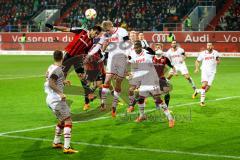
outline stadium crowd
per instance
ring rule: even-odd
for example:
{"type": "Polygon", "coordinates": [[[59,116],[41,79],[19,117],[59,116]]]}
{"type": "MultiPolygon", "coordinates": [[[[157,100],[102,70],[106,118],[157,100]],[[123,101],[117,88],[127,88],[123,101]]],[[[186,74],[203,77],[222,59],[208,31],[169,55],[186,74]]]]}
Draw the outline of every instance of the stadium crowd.
{"type": "Polygon", "coordinates": [[[234,4],[232,4],[232,5],[226,13],[225,11],[224,17],[223,15],[220,19],[220,21],[217,27],[216,26],[216,30],[221,31],[225,31],[229,30],[234,31],[239,31],[240,29],[240,0],[236,0],[234,4]]]}

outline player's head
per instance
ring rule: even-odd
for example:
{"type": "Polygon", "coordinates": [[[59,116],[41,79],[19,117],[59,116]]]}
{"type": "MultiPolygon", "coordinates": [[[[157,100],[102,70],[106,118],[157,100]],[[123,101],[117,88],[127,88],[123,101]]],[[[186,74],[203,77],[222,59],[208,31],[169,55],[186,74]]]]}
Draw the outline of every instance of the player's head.
{"type": "Polygon", "coordinates": [[[138,37],[140,41],[141,40],[144,40],[144,34],[143,33],[139,33],[138,37]]]}
{"type": "Polygon", "coordinates": [[[142,46],[141,41],[137,40],[138,41],[135,41],[134,45],[134,49],[137,54],[140,54],[142,51],[142,46]]]}
{"type": "Polygon", "coordinates": [[[103,30],[106,32],[111,34],[113,31],[113,23],[110,21],[103,21],[101,27],[102,25],[103,30]]]}
{"type": "Polygon", "coordinates": [[[63,58],[63,52],[58,50],[55,50],[53,54],[54,61],[57,62],[62,62],[63,58]]]}
{"type": "Polygon", "coordinates": [[[155,50],[163,50],[163,44],[161,43],[155,43],[155,50]]]}
{"type": "Polygon", "coordinates": [[[211,52],[213,49],[213,44],[211,43],[207,43],[207,50],[211,52]]]}
{"type": "Polygon", "coordinates": [[[177,44],[176,40],[173,40],[171,43],[171,47],[175,49],[177,48],[177,44]]]}
{"type": "Polygon", "coordinates": [[[159,58],[163,56],[163,50],[159,49],[155,51],[155,54],[157,58],[159,58]]]}
{"type": "Polygon", "coordinates": [[[129,37],[130,41],[134,43],[137,39],[137,32],[136,31],[132,31],[129,33],[129,37]]]}
{"type": "Polygon", "coordinates": [[[94,26],[91,30],[90,28],[89,34],[90,38],[95,38],[101,33],[102,29],[100,26],[94,26]]]}

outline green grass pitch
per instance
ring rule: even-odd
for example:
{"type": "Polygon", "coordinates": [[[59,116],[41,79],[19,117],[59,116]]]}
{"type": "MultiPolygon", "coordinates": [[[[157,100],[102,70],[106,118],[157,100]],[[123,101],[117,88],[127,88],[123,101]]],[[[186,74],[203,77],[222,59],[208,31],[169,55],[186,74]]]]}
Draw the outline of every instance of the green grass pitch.
{"type": "MultiPolygon", "coordinates": [[[[151,98],[149,98],[146,108],[148,116],[151,117],[148,121],[138,124],[134,122],[137,111],[131,115],[125,115],[126,104],[118,107],[118,117],[114,119],[110,118],[110,113],[101,113],[96,109],[99,103],[98,99],[91,104],[91,110],[86,112],[82,110],[84,102],[79,81],[73,71],[68,78],[72,81],[72,86],[65,89],[68,101],[71,105],[72,115],[75,122],[73,126],[72,137],[73,147],[80,152],[73,155],[64,155],[61,150],[55,150],[51,148],[51,145],[54,134],[54,126],[56,119],[46,105],[43,87],[45,71],[52,61],[51,56],[0,56],[0,127],[0,159],[3,160],[21,159],[26,160],[49,159],[53,160],[60,159],[66,160],[75,159],[102,159],[107,160],[138,159],[147,159],[151,160],[158,159],[168,160],[205,159],[213,160],[240,159],[240,108],[239,104],[240,100],[240,59],[234,58],[223,58],[217,73],[212,87],[206,96],[206,107],[199,107],[199,97],[195,99],[190,98],[193,92],[188,82],[182,76],[172,77],[173,90],[171,96],[170,108],[173,112],[176,118],[176,125],[173,129],[168,128],[167,122],[160,112],[154,110],[154,104],[151,98]]],[[[187,64],[191,75],[198,87],[200,87],[200,74],[193,74],[195,58],[187,58],[187,64]]],[[[123,91],[125,94],[128,86],[125,81],[123,91]]],[[[127,100],[127,95],[122,96],[123,101],[127,100]]]]}

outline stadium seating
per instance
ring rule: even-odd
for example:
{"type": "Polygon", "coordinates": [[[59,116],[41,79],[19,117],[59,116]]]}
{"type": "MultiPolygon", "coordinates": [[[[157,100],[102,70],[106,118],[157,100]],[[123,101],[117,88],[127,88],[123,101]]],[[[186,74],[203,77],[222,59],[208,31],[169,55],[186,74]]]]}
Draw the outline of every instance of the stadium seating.
{"type": "MultiPolygon", "coordinates": [[[[80,19],[84,17],[84,13],[87,8],[92,8],[96,9],[98,14],[97,18],[94,22],[97,24],[104,20],[110,19],[117,25],[130,29],[141,31],[145,30],[152,31],[159,31],[164,30],[163,23],[173,23],[180,23],[198,1],[196,0],[148,0],[144,1],[138,0],[67,0],[12,0],[2,0],[0,3],[0,15],[1,21],[0,23],[1,31],[21,31],[25,31],[22,28],[27,25],[33,25],[32,18],[46,6],[48,5],[52,6],[57,5],[61,10],[61,18],[55,23],[59,25],[69,26],[80,26],[80,19]]],[[[239,30],[239,0],[235,0],[235,2],[225,15],[220,18],[219,24],[216,28],[216,30],[239,30]]],[[[224,0],[216,1],[217,10],[225,5],[224,0]]]]}
{"type": "Polygon", "coordinates": [[[221,31],[225,31],[229,30],[234,31],[239,31],[240,29],[240,1],[238,0],[236,0],[229,9],[220,19],[217,28],[216,26],[216,30],[221,31]]]}
{"type": "Polygon", "coordinates": [[[163,29],[161,25],[163,23],[176,23],[180,21],[188,12],[194,6],[195,2],[194,0],[178,0],[178,3],[174,0],[161,0],[163,1],[151,0],[144,1],[136,0],[129,0],[121,1],[119,0],[115,1],[111,0],[107,1],[103,0],[94,0],[90,1],[81,1],[78,6],[74,7],[66,18],[62,19],[61,24],[67,24],[73,26],[79,26],[79,19],[84,17],[84,11],[88,8],[95,8],[98,12],[98,16],[96,22],[97,23],[107,19],[109,19],[116,23],[114,24],[125,26],[130,29],[141,30],[161,30],[163,29]]]}

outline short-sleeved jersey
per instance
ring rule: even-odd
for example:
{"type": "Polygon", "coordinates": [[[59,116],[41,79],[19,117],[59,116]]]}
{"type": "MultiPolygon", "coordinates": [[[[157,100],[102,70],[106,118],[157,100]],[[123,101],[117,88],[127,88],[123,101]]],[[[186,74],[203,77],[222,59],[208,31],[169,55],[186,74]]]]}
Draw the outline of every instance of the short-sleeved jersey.
{"type": "Polygon", "coordinates": [[[201,69],[204,71],[209,72],[214,72],[214,73],[216,72],[217,62],[217,57],[219,57],[219,53],[215,50],[212,50],[212,52],[210,52],[207,50],[203,51],[199,54],[199,55],[197,59],[197,61],[202,61],[201,69]]]}
{"type": "Polygon", "coordinates": [[[178,65],[184,63],[184,55],[185,51],[181,48],[179,47],[178,46],[176,50],[173,50],[173,48],[170,48],[165,54],[165,56],[169,58],[173,66],[178,65]]]}
{"type": "Polygon", "coordinates": [[[65,50],[69,55],[74,56],[74,55],[87,54],[90,48],[92,47],[93,43],[93,39],[89,37],[88,32],[86,30],[77,28],[71,28],[70,31],[71,32],[75,33],[73,40],[69,43],[65,49],[65,50]]]}
{"type": "Polygon", "coordinates": [[[63,92],[63,88],[64,86],[63,82],[65,78],[64,75],[64,74],[61,67],[53,64],[51,65],[50,65],[47,71],[46,76],[46,81],[44,85],[45,87],[45,92],[48,94],[56,94],[50,87],[49,85],[49,81],[51,77],[57,78],[56,79],[56,84],[58,88],[61,92],[63,92]]]}
{"type": "Polygon", "coordinates": [[[110,54],[109,54],[110,56],[116,54],[126,54],[126,44],[123,42],[129,39],[128,34],[128,33],[124,28],[118,27],[117,27],[113,33],[108,36],[110,37],[107,37],[107,40],[109,44],[107,50],[108,48],[108,50],[110,54]]]}
{"type": "Polygon", "coordinates": [[[164,78],[164,73],[166,68],[166,64],[167,65],[172,68],[173,66],[171,64],[170,60],[166,57],[162,56],[159,58],[156,56],[153,57],[153,62],[157,73],[159,78],[164,78]]]}

